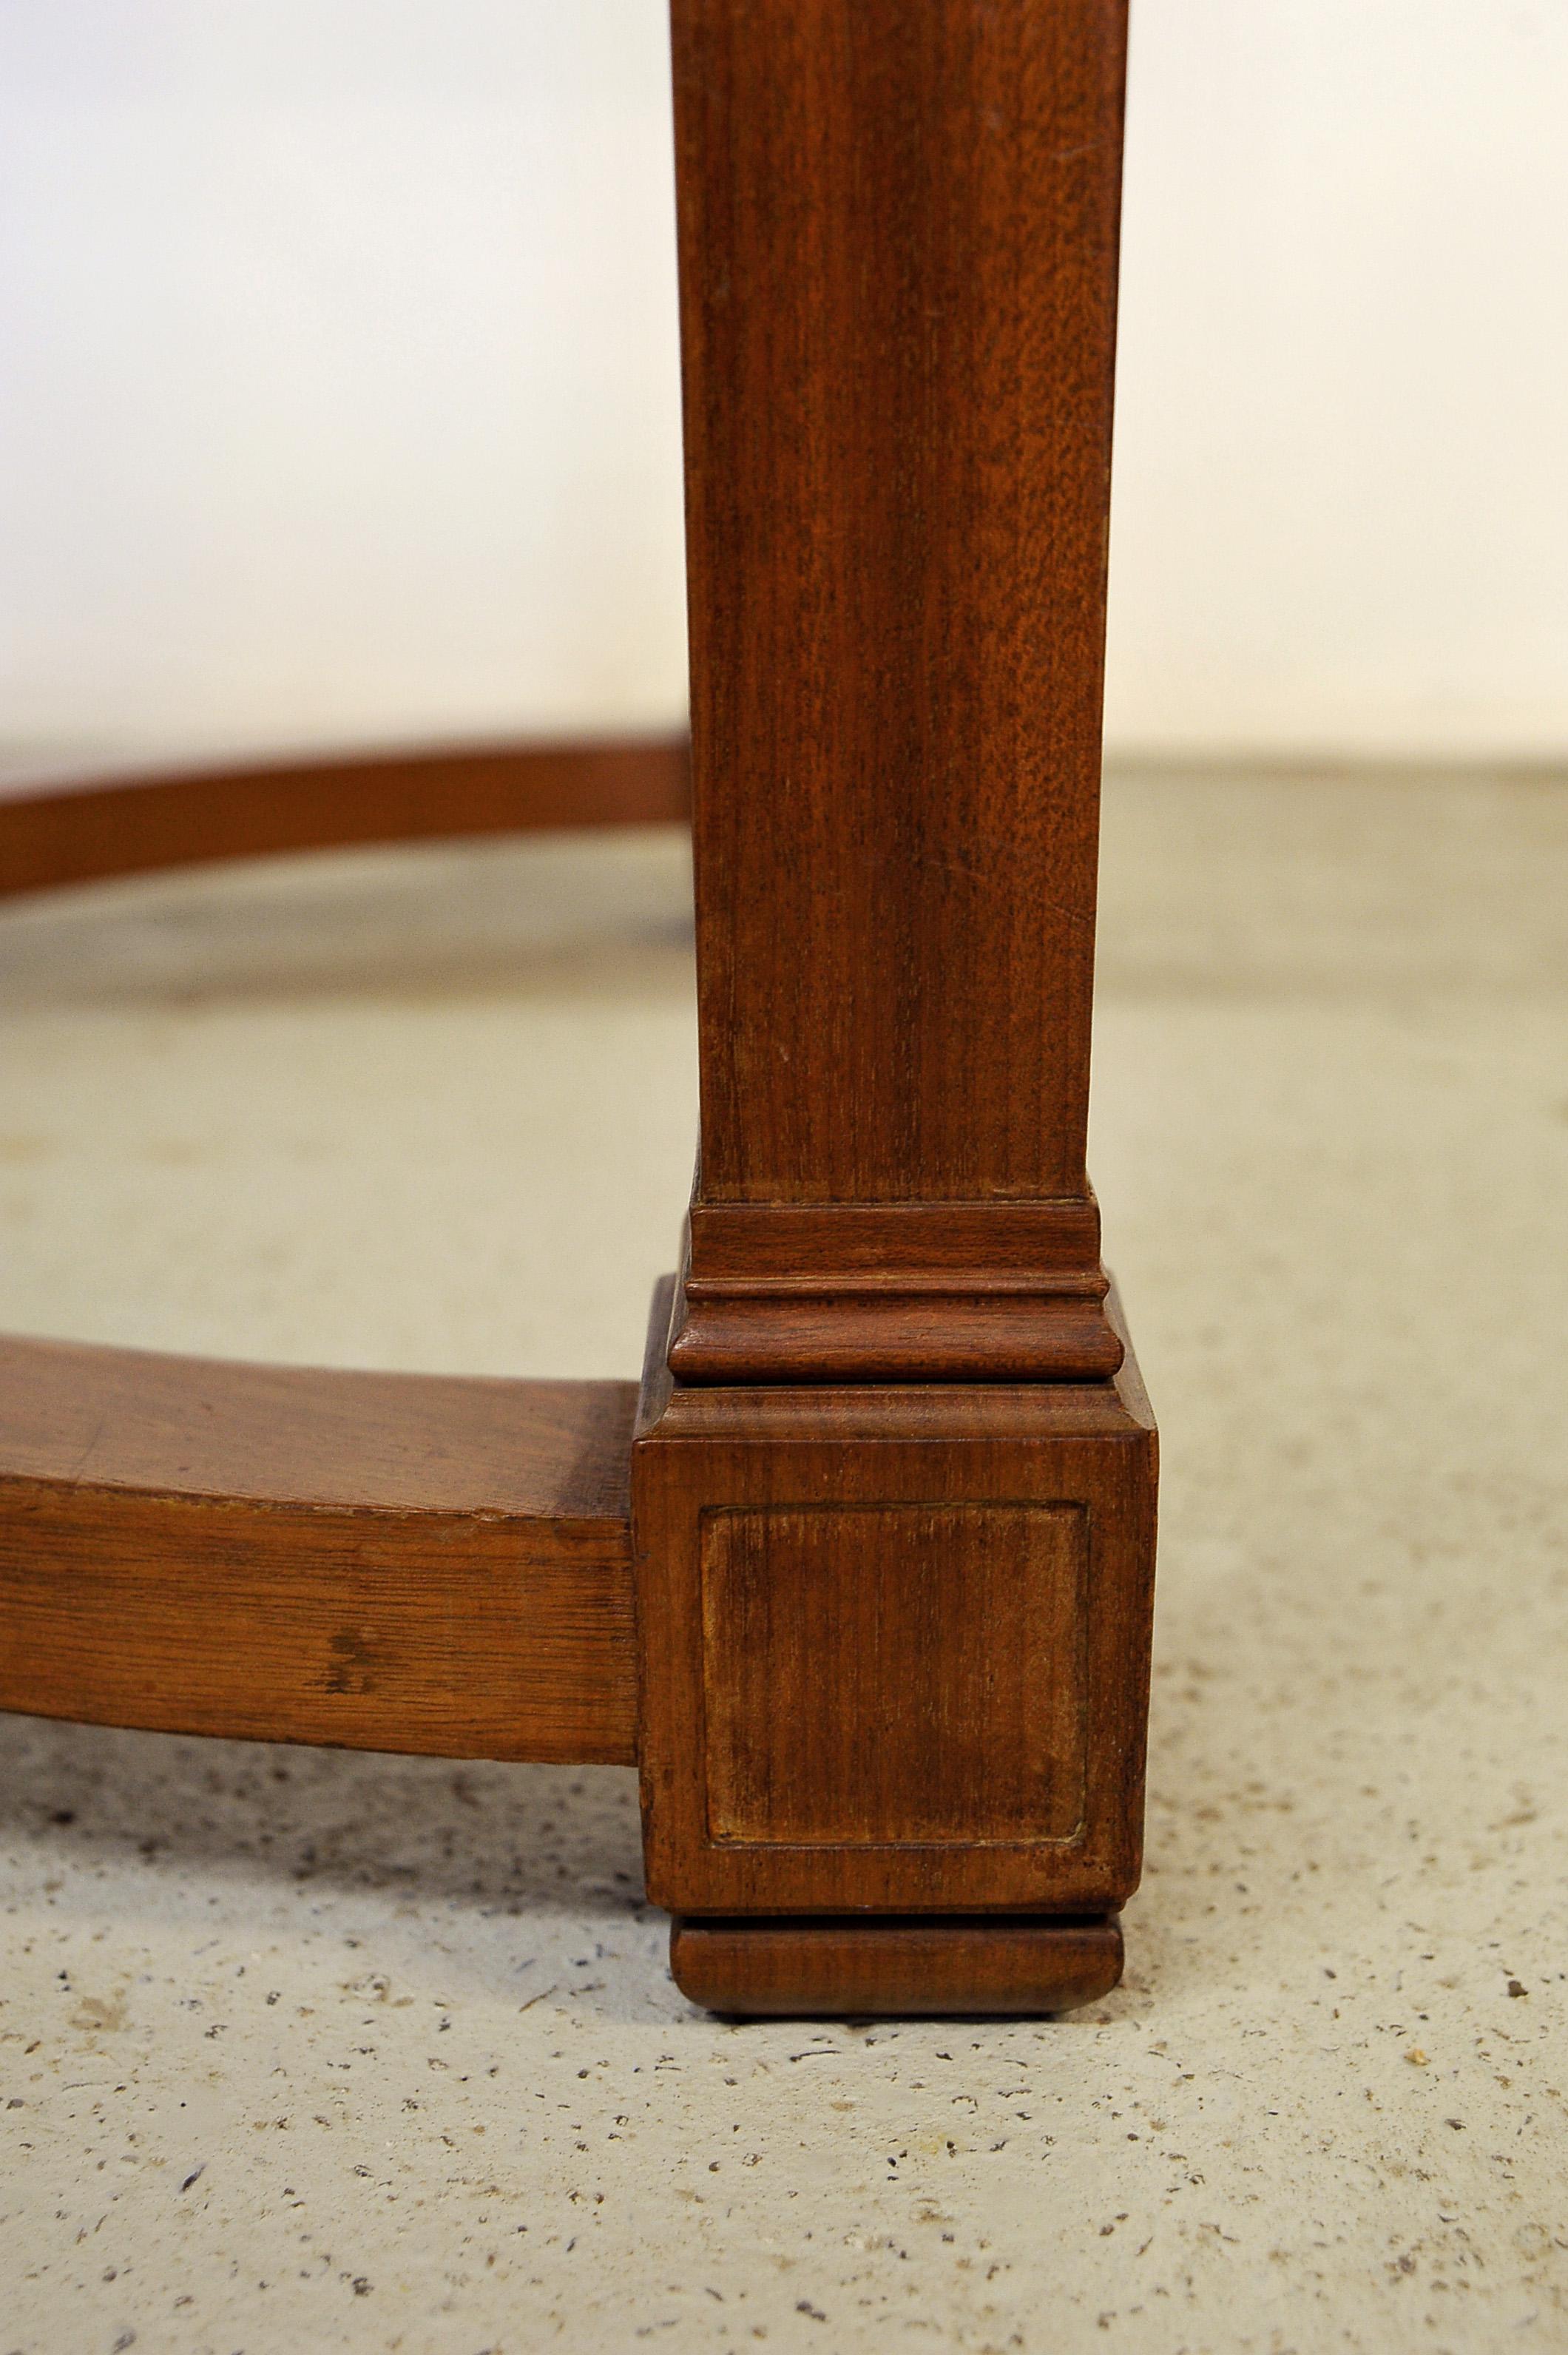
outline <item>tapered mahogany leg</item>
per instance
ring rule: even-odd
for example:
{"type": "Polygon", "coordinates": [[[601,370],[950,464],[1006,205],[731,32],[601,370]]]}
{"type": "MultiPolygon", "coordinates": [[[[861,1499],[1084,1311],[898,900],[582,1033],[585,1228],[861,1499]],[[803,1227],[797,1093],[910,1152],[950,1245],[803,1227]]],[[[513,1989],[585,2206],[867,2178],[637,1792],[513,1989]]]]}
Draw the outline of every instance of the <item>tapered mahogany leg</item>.
{"type": "Polygon", "coordinates": [[[1155,1434],[1107,1295],[1085,1158],[1124,36],[1124,0],[674,1],[686,422],[703,1136],[682,1274],[656,1325],[634,1466],[649,1891],[677,1915],[676,1970],[698,1999],[734,2010],[1055,2009],[1110,1985],[1120,1946],[1111,1920],[1138,1878],[1153,1539],[1155,1434]]]}

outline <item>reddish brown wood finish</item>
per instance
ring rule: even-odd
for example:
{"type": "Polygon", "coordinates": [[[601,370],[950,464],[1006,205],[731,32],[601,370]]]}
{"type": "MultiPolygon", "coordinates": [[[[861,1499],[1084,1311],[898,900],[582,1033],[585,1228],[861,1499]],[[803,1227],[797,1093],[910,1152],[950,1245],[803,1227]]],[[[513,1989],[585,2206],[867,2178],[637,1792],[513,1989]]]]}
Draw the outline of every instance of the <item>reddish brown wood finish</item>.
{"type": "Polygon", "coordinates": [[[0,799],[0,896],[185,864],[331,847],[489,833],[680,821],[688,814],[688,752],[684,739],[629,742],[517,744],[364,755],[137,778],[0,799]]]}
{"type": "Polygon", "coordinates": [[[645,1385],[633,1476],[641,1663],[641,1751],[648,1893],[677,1914],[1008,1911],[1098,1914],[1122,1905],[1140,1876],[1157,1445],[1147,1399],[1129,1355],[1113,1384],[674,1388],[656,1364],[645,1385]]]}
{"type": "Polygon", "coordinates": [[[1097,1999],[1117,1985],[1123,1966],[1122,1935],[1117,1920],[838,1918],[806,1923],[752,1919],[675,1923],[671,1935],[671,1968],[678,1987],[696,2004],[748,2016],[827,2017],[1029,2015],[1059,2011],[1097,1999]]]}
{"type": "Polygon", "coordinates": [[[981,1207],[920,1204],[822,1207],[693,1204],[688,1223],[691,1259],[674,1308],[669,1363],[683,1382],[721,1382],[753,1379],[837,1380],[1096,1379],[1115,1374],[1123,1346],[1104,1308],[1107,1280],[1098,1264],[1098,1211],[1092,1197],[1078,1204],[997,1203],[981,1207]]]}
{"type": "Polygon", "coordinates": [[[1113,1370],[1116,1350],[1095,1303],[1099,1248],[1084,1173],[1124,39],[1123,0],[827,0],[739,8],[730,0],[674,0],[685,390],[703,1136],[684,1318],[672,1361],[684,1380],[1082,1377],[1113,1370]],[[805,1203],[824,1228],[848,1205],[928,1206],[929,1249],[901,1255],[920,1307],[844,1296],[836,1241],[802,1258],[796,1226],[769,1241],[770,1215],[805,1203]],[[1024,1203],[1076,1247],[1019,1268],[1012,1211],[1024,1203]],[[751,1205],[750,1242],[720,1244],[711,1212],[751,1205]],[[961,1206],[965,1241],[956,1271],[938,1206],[961,1206]],[[1014,1291],[1007,1309],[976,1303],[1004,1274],[1014,1291]],[[766,1295],[766,1314],[745,1315],[746,1279],[766,1295]]]}
{"type": "Polygon", "coordinates": [[[1085,1162],[1125,16],[1124,0],[673,1],[688,527],[702,1138],[681,1278],[656,1317],[634,1465],[645,1849],[650,1893],[677,1913],[677,1976],[698,1998],[734,2011],[1047,2009],[1105,1990],[1120,1968],[1114,1913],[1139,1874],[1154,1536],[1156,1435],[1107,1292],[1085,1162]],[[958,1923],[974,1913],[1099,1916],[1091,1929],[958,1923]]]}
{"type": "Polygon", "coordinates": [[[451,1380],[243,1366],[41,1342],[0,1341],[0,1708],[160,1730],[499,1759],[635,1762],[636,1692],[626,1486],[634,1385],[451,1380]]]}

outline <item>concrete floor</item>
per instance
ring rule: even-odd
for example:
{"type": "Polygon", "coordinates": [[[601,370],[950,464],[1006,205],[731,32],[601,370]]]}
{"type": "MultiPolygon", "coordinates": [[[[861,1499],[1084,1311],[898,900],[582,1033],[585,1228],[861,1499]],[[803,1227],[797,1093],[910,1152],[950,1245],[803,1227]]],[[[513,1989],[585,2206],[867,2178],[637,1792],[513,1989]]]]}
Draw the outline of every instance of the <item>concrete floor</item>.
{"type": "MultiPolygon", "coordinates": [[[[1129,1976],[1115,1997],[1062,2023],[726,2027],[691,2011],[663,1974],[664,1921],[642,1909],[630,1775],[324,1754],[0,1721],[0,2352],[518,2355],[530,2349],[1123,2350],[1157,2355],[1568,2348],[1568,2148],[1563,1831],[1568,1814],[1568,789],[1485,778],[1118,779],[1108,798],[1094,1162],[1110,1243],[1163,1428],[1166,1463],[1147,1879],[1127,1914],[1129,1976]]],[[[590,1375],[635,1369],[648,1286],[672,1256],[693,1131],[691,1018],[679,846],[629,839],[331,860],[60,899],[0,919],[0,1326],[160,1346],[375,1365],[590,1375]]]]}

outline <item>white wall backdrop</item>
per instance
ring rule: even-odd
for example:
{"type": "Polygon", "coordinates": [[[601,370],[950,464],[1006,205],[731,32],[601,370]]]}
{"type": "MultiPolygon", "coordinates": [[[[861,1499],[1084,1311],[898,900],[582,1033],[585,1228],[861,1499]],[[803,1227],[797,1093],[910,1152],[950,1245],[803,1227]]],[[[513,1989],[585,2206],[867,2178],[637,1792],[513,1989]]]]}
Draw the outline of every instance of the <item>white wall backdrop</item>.
{"type": "MultiPolygon", "coordinates": [[[[0,739],[10,769],[178,751],[674,720],[683,703],[677,398],[663,0],[6,0],[0,11],[0,739]]],[[[1568,754],[1568,6],[1563,0],[1135,0],[1108,730],[1123,750],[1568,754]]]]}
{"type": "Polygon", "coordinates": [[[1563,0],[1133,0],[1109,710],[1113,737],[1136,746],[1326,747],[1390,752],[1568,754],[1568,6],[1563,0]]]}
{"type": "Polygon", "coordinates": [[[678,718],[685,698],[678,404],[666,35],[658,0],[6,0],[0,11],[0,218],[4,218],[1,588],[5,602],[0,728],[13,742],[242,744],[427,735],[678,718]]]}

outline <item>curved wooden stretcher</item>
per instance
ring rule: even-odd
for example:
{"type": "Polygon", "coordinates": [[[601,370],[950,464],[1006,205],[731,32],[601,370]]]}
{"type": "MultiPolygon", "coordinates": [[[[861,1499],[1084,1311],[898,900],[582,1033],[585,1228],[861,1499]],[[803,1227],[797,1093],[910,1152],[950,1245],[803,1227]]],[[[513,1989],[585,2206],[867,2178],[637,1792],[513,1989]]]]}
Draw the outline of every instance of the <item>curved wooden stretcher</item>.
{"type": "MultiPolygon", "coordinates": [[[[627,1485],[635,1384],[464,1380],[251,1366],[0,1337],[0,1708],[127,1726],[467,1756],[635,1764],[636,1711],[627,1485]]],[[[0,897],[198,861],[367,842],[583,826],[685,821],[690,806],[685,740],[500,747],[134,778],[0,800],[0,897]]]]}
{"type": "MultiPolygon", "coordinates": [[[[650,1897],[673,1912],[675,1974],[694,1998],[739,2014],[1055,2010],[1106,1992],[1121,1971],[1120,1910],[1139,1875],[1154,1533],[1155,1433],[1104,1269],[1085,1166],[1124,0],[674,0],[703,1133],[680,1269],[656,1299],[642,1387],[290,1371],[25,1340],[0,1343],[0,1708],[153,1729],[494,1758],[637,1764],[650,1897]]],[[[0,893],[285,848],[686,815],[685,745],[490,748],[138,781],[0,802],[0,893]]]]}

